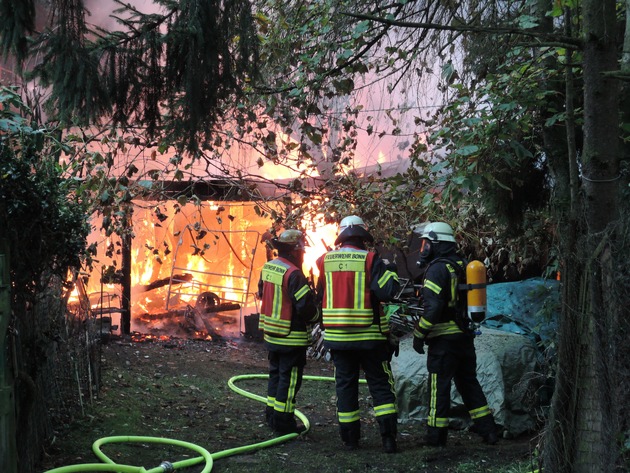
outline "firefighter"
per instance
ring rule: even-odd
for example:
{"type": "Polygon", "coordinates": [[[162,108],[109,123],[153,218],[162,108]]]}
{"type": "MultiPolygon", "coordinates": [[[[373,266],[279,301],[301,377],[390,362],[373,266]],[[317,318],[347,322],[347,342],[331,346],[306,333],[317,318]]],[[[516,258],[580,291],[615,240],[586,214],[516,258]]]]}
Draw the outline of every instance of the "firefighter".
{"type": "Polygon", "coordinates": [[[317,285],[317,295],[322,307],[322,321],[324,329],[324,345],[330,352],[334,363],[337,400],[337,413],[341,439],[347,448],[353,450],[358,448],[361,435],[359,404],[359,379],[362,368],[369,387],[385,453],[397,452],[397,411],[393,377],[390,364],[392,350],[388,339],[389,327],[380,302],[393,300],[400,286],[395,266],[382,259],[375,253],[366,249],[366,244],[374,241],[362,219],[354,215],[343,218],[335,244],[340,245],[338,249],[327,252],[318,259],[317,264],[320,276],[317,285]]]}
{"type": "Polygon", "coordinates": [[[296,398],[302,382],[307,349],[310,344],[310,324],[317,321],[318,313],[314,293],[301,269],[305,250],[305,240],[301,231],[289,228],[271,241],[279,256],[263,265],[259,285],[259,294],[261,301],[260,327],[264,333],[264,342],[268,351],[269,375],[267,395],[266,418],[268,424],[277,434],[300,433],[304,430],[303,426],[298,426],[294,415],[296,398]]]}
{"type": "Polygon", "coordinates": [[[445,446],[447,441],[451,388],[452,380],[460,394],[474,424],[474,429],[488,445],[498,443],[497,428],[476,374],[476,355],[474,343],[475,336],[466,313],[465,297],[458,295],[458,284],[463,283],[463,276],[466,263],[458,253],[452,226],[443,222],[432,222],[425,226],[421,233],[422,242],[419,265],[426,267],[422,291],[423,313],[415,327],[413,335],[413,349],[423,355],[425,343],[428,347],[427,362],[430,395],[426,442],[431,446],[445,446]]]}

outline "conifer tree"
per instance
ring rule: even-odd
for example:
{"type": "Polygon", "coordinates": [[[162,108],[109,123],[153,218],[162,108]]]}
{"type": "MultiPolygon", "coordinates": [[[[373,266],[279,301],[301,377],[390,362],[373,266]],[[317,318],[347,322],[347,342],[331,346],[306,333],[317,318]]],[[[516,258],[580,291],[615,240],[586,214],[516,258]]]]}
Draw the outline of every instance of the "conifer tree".
{"type": "Polygon", "coordinates": [[[111,118],[115,126],[144,128],[147,140],[166,138],[192,151],[210,139],[212,128],[222,116],[227,105],[243,94],[248,82],[257,76],[258,44],[250,3],[246,0],[223,1],[217,0],[156,0],[154,12],[144,12],[130,3],[114,0],[118,7],[113,14],[119,26],[110,30],[88,25],[88,13],[83,0],[54,0],[50,3],[49,20],[42,32],[33,32],[35,13],[32,1],[1,0],[0,30],[4,55],[13,54],[23,65],[28,56],[37,63],[29,75],[51,90],[46,106],[50,119],[59,121],[62,126],[85,125],[111,118]]]}

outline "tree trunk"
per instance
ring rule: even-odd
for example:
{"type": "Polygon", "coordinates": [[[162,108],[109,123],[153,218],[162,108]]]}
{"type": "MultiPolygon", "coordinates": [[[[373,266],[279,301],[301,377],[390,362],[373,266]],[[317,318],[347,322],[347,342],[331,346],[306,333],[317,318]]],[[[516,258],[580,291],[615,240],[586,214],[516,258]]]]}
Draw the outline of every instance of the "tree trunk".
{"type": "MultiPolygon", "coordinates": [[[[620,65],[622,74],[630,76],[630,0],[626,0],[625,5],[625,15],[626,19],[623,46],[620,65]]],[[[626,80],[621,84],[620,99],[621,123],[630,123],[630,80],[626,80]]],[[[621,152],[623,159],[628,159],[630,156],[630,143],[626,141],[621,143],[621,152]]],[[[626,178],[626,184],[628,183],[626,178]]]]}
{"type": "Polygon", "coordinates": [[[620,159],[618,146],[619,132],[619,83],[617,79],[605,77],[603,73],[618,70],[617,57],[615,0],[585,0],[584,5],[584,28],[585,32],[584,69],[584,145],[582,178],[586,204],[586,216],[590,234],[604,231],[610,223],[618,220],[619,196],[619,165],[620,159]]]}
{"type": "Polygon", "coordinates": [[[614,71],[617,67],[615,28],[615,0],[583,0],[584,35],[584,139],[582,170],[583,205],[586,222],[585,233],[575,228],[578,252],[566,253],[569,269],[564,274],[564,307],[560,322],[557,378],[545,445],[544,471],[579,473],[612,472],[619,453],[616,437],[619,431],[617,417],[619,403],[614,390],[616,369],[614,335],[617,310],[613,307],[614,275],[611,254],[615,243],[612,226],[619,218],[619,169],[618,134],[619,86],[616,80],[606,78],[604,72],[614,71]]]}
{"type": "Polygon", "coordinates": [[[4,237],[0,235],[0,453],[0,471],[8,473],[17,473],[17,458],[14,378],[12,374],[11,363],[8,355],[11,351],[8,346],[11,311],[10,296],[9,263],[9,243],[4,237]]]}

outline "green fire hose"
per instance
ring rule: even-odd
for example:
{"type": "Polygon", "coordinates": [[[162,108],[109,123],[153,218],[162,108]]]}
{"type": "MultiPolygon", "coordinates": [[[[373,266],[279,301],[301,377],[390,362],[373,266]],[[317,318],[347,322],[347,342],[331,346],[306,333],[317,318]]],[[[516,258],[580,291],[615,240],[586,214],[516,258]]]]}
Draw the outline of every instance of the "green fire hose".
{"type": "MultiPolygon", "coordinates": [[[[242,454],[283,443],[298,437],[301,434],[291,433],[265,441],[221,451],[211,454],[204,448],[188,442],[173,439],[158,437],[132,436],[118,436],[106,437],[98,440],[93,444],[92,449],[95,454],[103,463],[81,464],[61,467],[50,470],[43,473],[70,473],[99,471],[129,473],[171,473],[178,469],[189,467],[205,462],[205,466],[201,473],[207,473],[211,471],[213,466],[213,461],[235,455],[242,454]],[[132,442],[167,444],[186,448],[198,453],[200,456],[172,463],[164,460],[159,466],[147,470],[143,467],[118,464],[114,462],[103,453],[100,449],[102,445],[114,443],[134,443],[132,442]]],[[[234,392],[256,401],[266,403],[266,398],[247,391],[237,386],[236,381],[256,379],[268,379],[268,374],[248,374],[235,376],[229,379],[228,385],[234,392]]],[[[295,414],[303,423],[305,427],[305,434],[310,428],[310,423],[304,414],[296,409],[295,414]]],[[[334,381],[333,377],[314,376],[304,375],[303,379],[318,381],[334,381]]],[[[530,473],[539,473],[539,470],[535,470],[530,473]]],[[[360,383],[365,383],[365,379],[361,379],[360,383]]]]}
{"type": "MultiPolygon", "coordinates": [[[[201,473],[209,473],[212,469],[214,460],[245,453],[272,446],[292,440],[301,434],[291,433],[261,442],[225,450],[211,454],[204,448],[188,442],[168,438],[139,436],[115,436],[102,438],[93,443],[92,450],[103,463],[96,463],[80,464],[55,468],[43,473],[69,473],[99,471],[129,473],[168,473],[205,462],[205,466],[201,473]],[[135,443],[133,442],[146,443],[167,444],[189,449],[199,454],[200,456],[172,463],[164,460],[159,466],[147,470],[143,467],[129,465],[117,464],[101,451],[101,446],[106,444],[121,443],[135,443]]],[[[268,374],[250,374],[235,376],[229,379],[228,386],[235,392],[249,398],[266,404],[266,398],[247,391],[239,387],[235,383],[242,380],[257,379],[268,379],[268,374]]],[[[305,427],[305,434],[310,428],[310,424],[306,416],[296,409],[295,414],[303,423],[305,427]]],[[[333,377],[312,376],[306,375],[302,379],[321,381],[334,381],[333,377]]]]}

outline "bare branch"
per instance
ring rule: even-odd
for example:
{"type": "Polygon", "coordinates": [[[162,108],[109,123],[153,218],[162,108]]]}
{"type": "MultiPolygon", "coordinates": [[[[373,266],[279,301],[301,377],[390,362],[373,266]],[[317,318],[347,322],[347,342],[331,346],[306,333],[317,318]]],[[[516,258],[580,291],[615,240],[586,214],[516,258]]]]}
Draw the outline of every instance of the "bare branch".
{"type": "Polygon", "coordinates": [[[446,31],[465,32],[484,34],[515,35],[520,35],[540,39],[545,43],[550,42],[556,44],[561,44],[565,47],[569,47],[577,49],[582,49],[582,41],[575,38],[567,37],[560,35],[550,34],[510,27],[481,27],[462,24],[457,26],[446,25],[434,23],[414,22],[401,21],[370,15],[347,12],[343,12],[342,14],[350,17],[378,22],[391,26],[406,28],[425,29],[429,29],[446,31]]]}

